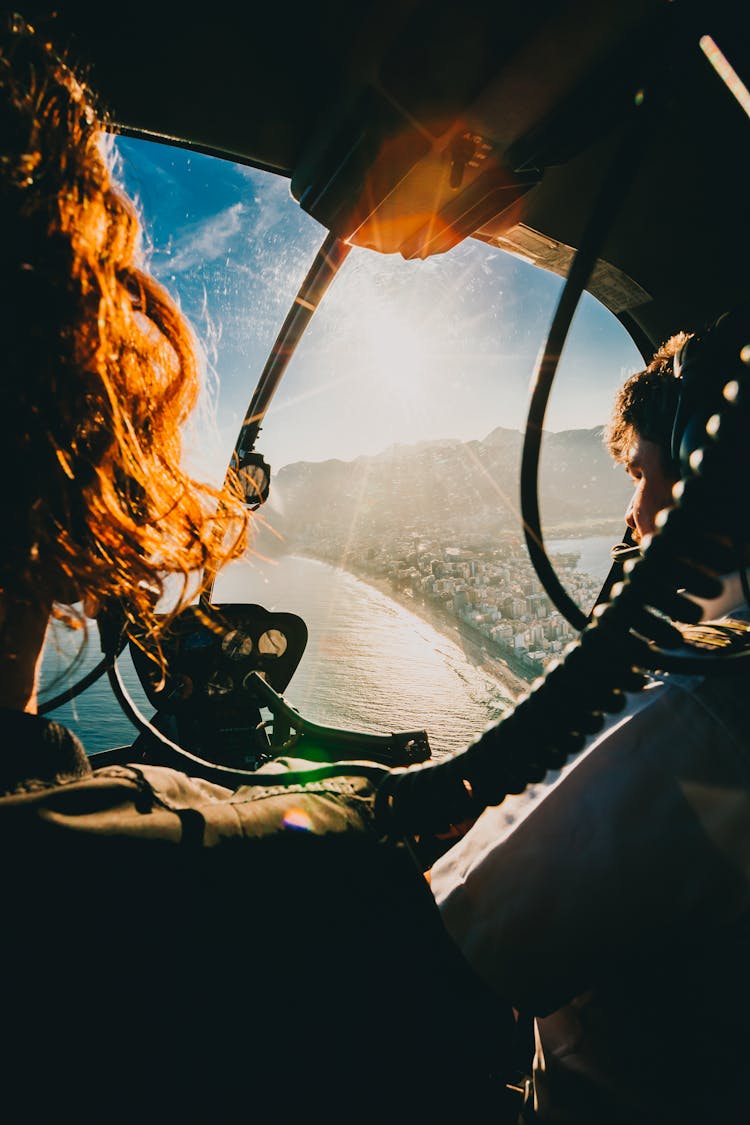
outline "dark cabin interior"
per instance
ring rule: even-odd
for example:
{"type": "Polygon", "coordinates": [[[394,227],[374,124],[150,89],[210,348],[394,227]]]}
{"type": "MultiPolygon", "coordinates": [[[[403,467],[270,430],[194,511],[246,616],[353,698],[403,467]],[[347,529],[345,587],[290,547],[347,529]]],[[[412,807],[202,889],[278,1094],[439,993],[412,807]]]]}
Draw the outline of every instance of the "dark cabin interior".
{"type": "Polygon", "coordinates": [[[115,26],[91,5],[32,6],[25,14],[43,25],[74,62],[87,68],[116,129],[168,139],[276,171],[289,179],[291,192],[304,208],[340,238],[409,257],[442,252],[467,235],[490,241],[564,275],[601,195],[614,201],[599,243],[599,262],[587,287],[622,320],[644,352],[678,329],[695,330],[747,295],[748,230],[744,221],[750,160],[748,113],[711,64],[706,52],[708,35],[744,82],[750,83],[750,51],[742,30],[741,6],[657,0],[574,0],[520,4],[443,0],[371,0],[357,4],[325,0],[313,6],[294,2],[275,8],[213,6],[198,18],[175,5],[153,6],[115,26]]]}

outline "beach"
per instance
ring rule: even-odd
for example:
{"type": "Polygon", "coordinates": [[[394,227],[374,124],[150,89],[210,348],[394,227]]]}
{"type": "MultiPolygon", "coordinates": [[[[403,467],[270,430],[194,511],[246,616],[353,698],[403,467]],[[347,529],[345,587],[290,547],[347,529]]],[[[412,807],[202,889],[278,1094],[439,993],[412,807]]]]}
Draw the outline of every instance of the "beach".
{"type": "Polygon", "coordinates": [[[410,592],[395,590],[389,581],[351,568],[345,568],[360,581],[391,599],[423,620],[439,633],[445,636],[460,648],[467,660],[497,680],[507,694],[514,699],[527,692],[531,681],[535,677],[532,670],[529,678],[523,678],[501,654],[492,651],[493,641],[465,622],[461,621],[427,600],[415,597],[410,592]]]}

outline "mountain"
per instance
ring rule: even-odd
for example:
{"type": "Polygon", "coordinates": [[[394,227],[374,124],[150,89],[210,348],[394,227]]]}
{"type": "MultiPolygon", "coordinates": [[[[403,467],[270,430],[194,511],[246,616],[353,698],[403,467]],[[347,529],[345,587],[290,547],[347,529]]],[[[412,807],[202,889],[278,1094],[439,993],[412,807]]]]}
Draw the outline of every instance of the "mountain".
{"type": "MultiPolygon", "coordinates": [[[[519,432],[497,427],[481,441],[444,440],[393,446],[379,454],[348,461],[299,462],[287,465],[274,475],[267,512],[268,523],[285,537],[288,545],[343,534],[362,541],[414,531],[424,533],[447,531],[494,532],[519,529],[520,471],[523,435],[519,432]]],[[[633,489],[621,467],[614,467],[603,445],[603,427],[544,433],[541,447],[539,497],[542,525],[546,535],[557,528],[621,520],[633,489]]]]}

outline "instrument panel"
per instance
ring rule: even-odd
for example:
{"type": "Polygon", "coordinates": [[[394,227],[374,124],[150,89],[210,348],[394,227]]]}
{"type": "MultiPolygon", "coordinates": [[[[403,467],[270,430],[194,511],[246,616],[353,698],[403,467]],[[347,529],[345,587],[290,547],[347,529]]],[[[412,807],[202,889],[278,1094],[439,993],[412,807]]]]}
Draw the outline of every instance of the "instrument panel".
{"type": "Polygon", "coordinates": [[[154,643],[144,636],[130,640],[130,650],[135,668],[150,703],[158,710],[155,724],[185,747],[216,762],[242,768],[255,768],[271,754],[268,736],[261,723],[261,702],[252,686],[256,672],[280,695],[286,688],[304,653],[309,633],[303,620],[295,614],[269,611],[257,604],[229,604],[218,606],[197,604],[186,608],[162,633],[161,644],[167,668],[164,676],[156,656],[154,643]]]}

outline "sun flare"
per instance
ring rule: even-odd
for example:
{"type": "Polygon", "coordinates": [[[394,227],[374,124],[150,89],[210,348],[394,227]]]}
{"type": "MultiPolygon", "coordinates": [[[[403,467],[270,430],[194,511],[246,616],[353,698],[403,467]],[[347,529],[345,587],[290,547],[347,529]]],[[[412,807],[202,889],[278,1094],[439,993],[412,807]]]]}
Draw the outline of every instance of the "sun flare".
{"type": "Polygon", "coordinates": [[[368,317],[364,334],[359,366],[364,377],[374,380],[394,402],[404,408],[417,406],[429,389],[430,363],[429,357],[431,350],[429,337],[424,328],[418,327],[398,316],[384,311],[382,315],[368,317]]]}

